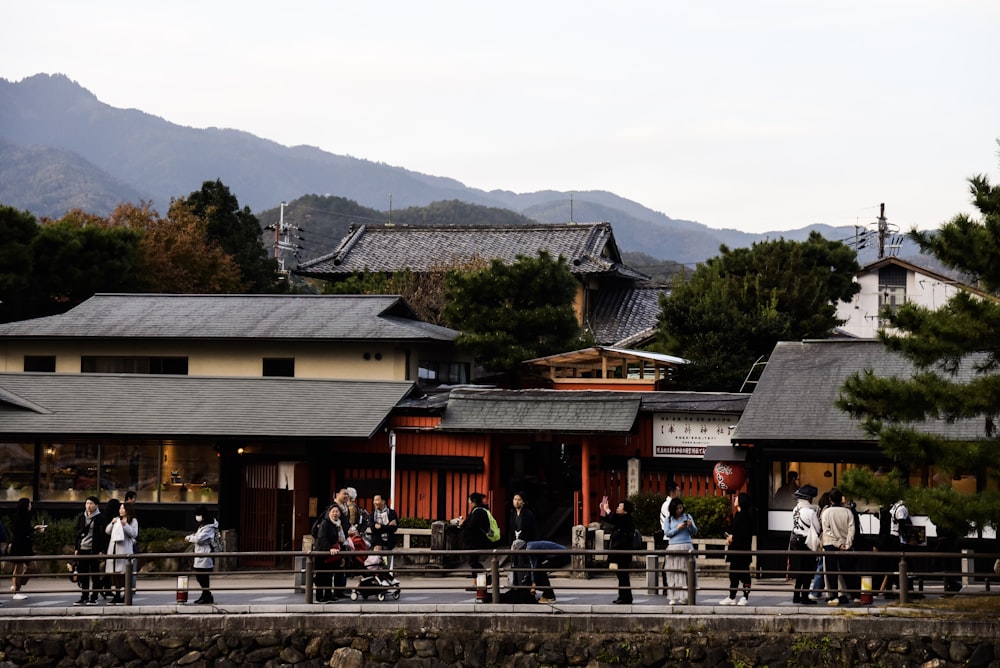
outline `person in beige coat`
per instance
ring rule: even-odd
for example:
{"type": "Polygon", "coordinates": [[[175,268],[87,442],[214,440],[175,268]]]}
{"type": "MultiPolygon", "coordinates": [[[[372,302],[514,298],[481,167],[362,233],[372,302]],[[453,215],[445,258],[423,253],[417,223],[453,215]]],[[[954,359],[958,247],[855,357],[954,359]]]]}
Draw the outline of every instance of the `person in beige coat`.
{"type": "Polygon", "coordinates": [[[107,552],[105,571],[110,575],[115,592],[110,604],[121,604],[125,602],[122,593],[125,584],[125,574],[127,559],[113,557],[120,555],[130,555],[135,553],[135,545],[139,532],[138,522],[132,515],[131,504],[122,504],[119,508],[119,514],[107,524],[106,532],[110,537],[107,552]]]}

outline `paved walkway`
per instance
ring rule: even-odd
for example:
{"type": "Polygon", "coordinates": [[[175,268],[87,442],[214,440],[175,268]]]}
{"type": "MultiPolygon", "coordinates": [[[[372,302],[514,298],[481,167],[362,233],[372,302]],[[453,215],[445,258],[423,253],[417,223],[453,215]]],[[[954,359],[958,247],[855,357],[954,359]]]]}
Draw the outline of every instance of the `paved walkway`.
{"type": "MultiPolygon", "coordinates": [[[[398,601],[389,590],[382,602],[374,594],[366,600],[361,595],[355,600],[345,599],[329,604],[306,604],[304,590],[296,590],[291,574],[231,572],[212,574],[215,605],[193,605],[200,592],[191,577],[187,604],[179,603],[176,577],[141,576],[132,606],[101,604],[94,606],[74,606],[80,591],[65,577],[33,579],[25,588],[26,600],[13,600],[7,588],[0,596],[0,618],[45,615],[111,615],[191,613],[200,614],[222,613],[235,614],[317,611],[333,613],[368,611],[407,613],[502,611],[539,613],[544,611],[604,614],[727,614],[754,615],[829,614],[849,610],[851,614],[888,615],[900,610],[897,600],[874,597],[870,604],[841,606],[793,604],[791,584],[782,580],[756,580],[747,605],[720,606],[719,602],[728,596],[728,580],[718,577],[700,577],[696,605],[669,605],[666,596],[633,585],[634,601],[631,605],[612,605],[617,593],[615,577],[600,577],[591,579],[551,578],[557,599],[553,604],[527,605],[493,605],[488,591],[485,601],[480,601],[468,578],[402,575],[398,601]]],[[[925,601],[943,600],[944,593],[939,584],[925,587],[925,601]]],[[[986,594],[983,584],[966,586],[964,594],[986,594]]],[[[356,586],[357,580],[352,578],[348,587],[356,586]]]]}

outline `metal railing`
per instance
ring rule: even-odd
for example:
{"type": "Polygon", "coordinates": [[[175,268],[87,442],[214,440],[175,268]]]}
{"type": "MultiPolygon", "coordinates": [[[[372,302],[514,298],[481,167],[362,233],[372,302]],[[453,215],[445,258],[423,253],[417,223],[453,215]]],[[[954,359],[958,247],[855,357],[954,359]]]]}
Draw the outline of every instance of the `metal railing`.
{"type": "MultiPolygon", "coordinates": [[[[393,575],[407,591],[476,591],[477,599],[500,604],[502,591],[533,588],[531,584],[513,585],[536,568],[522,563],[524,559],[553,553],[504,549],[486,550],[401,549],[391,551],[344,551],[340,556],[362,559],[373,554],[394,559],[393,575]],[[486,566],[482,572],[489,575],[487,586],[476,586],[467,560],[478,556],[486,566]]],[[[991,571],[974,571],[974,561],[991,564],[1000,554],[961,552],[837,552],[837,557],[846,565],[842,570],[825,572],[826,577],[871,578],[869,585],[880,584],[887,576],[898,588],[899,602],[906,603],[922,593],[924,582],[933,579],[983,585],[962,595],[991,595],[991,583],[1000,577],[991,571]],[[957,568],[931,570],[927,567],[934,559],[957,568]]],[[[665,557],[677,554],[659,550],[636,551],[568,549],[557,552],[571,562],[545,572],[565,574],[560,590],[593,589],[585,580],[616,575],[607,565],[615,555],[632,555],[632,566],[625,569],[633,579],[633,587],[655,594],[666,588],[662,582],[666,573],[682,573],[685,577],[688,603],[695,604],[701,594],[729,591],[727,574],[716,566],[705,568],[704,557],[719,558],[715,550],[688,552],[684,569],[665,569],[665,557]]],[[[306,604],[314,602],[317,559],[328,555],[321,552],[212,552],[212,558],[238,561],[248,557],[273,557],[291,564],[285,568],[258,570],[211,571],[212,591],[294,590],[306,604]]],[[[186,577],[193,583],[197,570],[151,568],[168,560],[186,562],[201,554],[170,552],[114,556],[102,555],[37,555],[29,557],[3,556],[4,576],[11,577],[10,567],[21,563],[124,560],[123,583],[134,583],[144,592],[178,592],[177,577],[186,577]]],[[[799,575],[815,576],[817,570],[766,569],[759,566],[760,562],[788,561],[805,555],[800,551],[771,550],[727,551],[731,555],[752,555],[757,565],[751,571],[754,592],[789,592],[789,583],[799,575]]],[[[370,574],[361,563],[333,571],[348,576],[348,588],[365,598],[387,592],[384,584],[351,585],[349,580],[370,574]]],[[[31,572],[27,578],[48,580],[50,592],[80,592],[66,570],[51,573],[31,572]]],[[[875,594],[876,590],[862,585],[823,586],[816,591],[835,596],[839,591],[854,598],[875,594]]],[[[125,606],[133,604],[133,588],[125,585],[122,590],[125,606]]],[[[102,569],[87,576],[111,576],[102,569]]],[[[808,553],[807,558],[824,556],[822,552],[808,553]]],[[[93,587],[89,590],[101,593],[109,590],[93,587]]]]}

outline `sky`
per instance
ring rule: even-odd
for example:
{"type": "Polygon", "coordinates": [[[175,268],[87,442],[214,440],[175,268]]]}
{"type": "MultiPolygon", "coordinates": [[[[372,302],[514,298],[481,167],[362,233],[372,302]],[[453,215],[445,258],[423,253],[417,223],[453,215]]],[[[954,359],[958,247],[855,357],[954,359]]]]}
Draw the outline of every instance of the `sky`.
{"type": "Polygon", "coordinates": [[[222,0],[153,2],[39,0],[35,2],[0,1],[5,29],[0,45],[0,77],[14,82],[38,73],[63,73],[113,107],[139,109],[182,126],[236,128],[287,146],[304,145],[460,181],[471,188],[520,192],[608,190],[674,218],[751,232],[796,229],[810,224],[873,225],[884,202],[888,221],[900,229],[932,229],[959,213],[972,213],[967,178],[980,173],[999,179],[1000,93],[998,82],[1000,3],[995,0],[756,0],[592,2],[588,0],[496,3],[386,0],[379,2],[222,0]]]}

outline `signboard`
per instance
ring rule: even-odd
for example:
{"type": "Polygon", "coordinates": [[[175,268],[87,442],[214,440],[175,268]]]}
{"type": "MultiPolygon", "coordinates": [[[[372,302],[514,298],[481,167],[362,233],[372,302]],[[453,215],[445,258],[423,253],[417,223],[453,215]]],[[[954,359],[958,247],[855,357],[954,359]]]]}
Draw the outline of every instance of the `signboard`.
{"type": "Polygon", "coordinates": [[[730,445],[730,427],[738,421],[740,414],[697,413],[656,413],[653,417],[653,453],[655,457],[703,458],[707,446],[730,445]]]}

